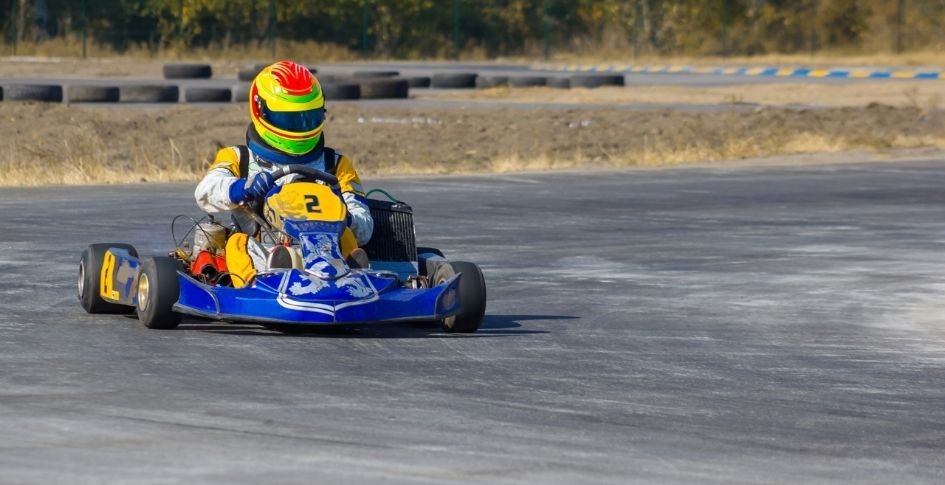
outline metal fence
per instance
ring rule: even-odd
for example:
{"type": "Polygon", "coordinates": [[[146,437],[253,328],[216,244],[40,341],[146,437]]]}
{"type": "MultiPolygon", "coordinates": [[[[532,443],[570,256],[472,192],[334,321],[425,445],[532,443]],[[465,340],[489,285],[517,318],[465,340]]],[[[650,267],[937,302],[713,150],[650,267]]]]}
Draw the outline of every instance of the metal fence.
{"type": "Polygon", "coordinates": [[[0,0],[0,22],[4,27],[3,46],[12,55],[52,51],[59,55],[87,57],[98,52],[146,51],[153,54],[239,47],[279,55],[280,48],[305,42],[331,46],[350,56],[401,58],[491,57],[517,55],[550,57],[557,54],[655,55],[744,55],[809,52],[830,49],[901,51],[945,45],[945,0],[306,0],[0,0]]]}

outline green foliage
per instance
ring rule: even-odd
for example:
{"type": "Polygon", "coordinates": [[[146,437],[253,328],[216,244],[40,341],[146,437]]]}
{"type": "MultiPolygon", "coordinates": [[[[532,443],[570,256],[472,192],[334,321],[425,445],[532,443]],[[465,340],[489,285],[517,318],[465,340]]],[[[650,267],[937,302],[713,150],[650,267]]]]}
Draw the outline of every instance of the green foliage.
{"type": "Polygon", "coordinates": [[[91,39],[118,50],[143,46],[154,49],[246,45],[260,45],[273,38],[298,41],[314,41],[376,56],[399,57],[440,57],[452,55],[456,43],[464,50],[474,49],[488,56],[535,54],[546,44],[556,52],[613,43],[608,34],[617,31],[621,49],[639,45],[642,51],[660,54],[740,54],[791,53],[817,49],[893,49],[901,39],[904,48],[936,47],[945,44],[945,0],[908,0],[900,18],[899,0],[0,0],[0,19],[7,43],[15,36],[24,42],[86,30],[91,39]]]}

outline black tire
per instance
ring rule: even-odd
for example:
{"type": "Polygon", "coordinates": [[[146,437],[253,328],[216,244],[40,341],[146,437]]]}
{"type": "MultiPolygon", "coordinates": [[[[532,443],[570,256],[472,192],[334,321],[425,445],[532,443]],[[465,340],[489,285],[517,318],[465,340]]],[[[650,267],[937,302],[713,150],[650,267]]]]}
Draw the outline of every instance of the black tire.
{"type": "Polygon", "coordinates": [[[237,75],[238,80],[242,81],[249,82],[253,81],[258,74],[260,72],[270,64],[255,64],[255,65],[242,68],[238,70],[237,75]]]}
{"type": "Polygon", "coordinates": [[[356,71],[352,73],[351,77],[356,79],[377,78],[388,78],[395,77],[400,75],[399,71],[386,71],[372,70],[370,71],[356,71]]]}
{"type": "Polygon", "coordinates": [[[335,74],[322,74],[316,76],[320,84],[332,84],[353,83],[352,79],[349,77],[340,76],[335,74]]]}
{"type": "Polygon", "coordinates": [[[4,100],[3,99],[3,88],[4,87],[0,86],[0,101],[4,100]]]}
{"type": "Polygon", "coordinates": [[[465,89],[474,88],[476,85],[476,79],[478,75],[474,73],[437,73],[432,76],[431,81],[432,88],[449,89],[465,89]]]}
{"type": "Polygon", "coordinates": [[[625,80],[622,74],[617,75],[582,75],[570,77],[570,87],[596,88],[604,86],[625,86],[625,80]]]}
{"type": "Polygon", "coordinates": [[[138,256],[134,247],[128,244],[112,243],[90,244],[82,253],[80,259],[77,286],[77,294],[81,305],[85,311],[91,314],[126,314],[134,311],[132,307],[110,303],[101,298],[99,290],[101,281],[101,273],[105,252],[110,248],[127,249],[132,256],[138,256]]]}
{"type": "Polygon", "coordinates": [[[120,87],[120,101],[131,103],[174,103],[179,101],[179,87],[175,85],[128,85],[120,87]]]}
{"type": "Polygon", "coordinates": [[[408,97],[409,91],[409,85],[407,81],[402,79],[373,79],[360,82],[360,95],[361,99],[404,99],[408,97]]]}
{"type": "Polygon", "coordinates": [[[571,87],[570,78],[566,77],[548,77],[546,84],[549,87],[563,89],[568,89],[571,87]]]}
{"type": "Polygon", "coordinates": [[[147,327],[153,329],[172,329],[177,327],[181,319],[181,315],[173,311],[173,306],[179,298],[179,286],[177,272],[181,267],[178,261],[169,257],[155,257],[143,261],[140,270],[138,285],[138,304],[136,311],[139,320],[147,327]]]}
{"type": "Polygon", "coordinates": [[[233,98],[233,102],[248,102],[249,98],[249,90],[251,84],[247,83],[243,83],[237,85],[232,88],[233,98]]]}
{"type": "Polygon", "coordinates": [[[417,254],[430,253],[435,254],[445,259],[446,258],[443,252],[437,248],[427,247],[423,247],[417,246],[417,254]]]}
{"type": "Polygon", "coordinates": [[[356,84],[341,83],[339,84],[328,84],[322,85],[322,87],[326,101],[337,100],[356,100],[361,98],[361,89],[360,85],[356,84]]]}
{"type": "Polygon", "coordinates": [[[407,81],[410,88],[429,88],[431,85],[431,78],[428,76],[410,76],[401,78],[407,81]]]}
{"type": "Polygon", "coordinates": [[[481,89],[486,89],[498,87],[504,87],[509,85],[509,76],[504,76],[491,75],[487,76],[477,76],[475,87],[481,89]]]}
{"type": "Polygon", "coordinates": [[[4,86],[4,101],[26,101],[49,102],[63,102],[63,88],[59,85],[31,84],[10,84],[4,86]]]}
{"type": "Polygon", "coordinates": [[[511,87],[531,87],[546,86],[547,84],[548,78],[543,76],[513,76],[508,78],[508,85],[511,87]]]}
{"type": "Polygon", "coordinates": [[[450,262],[442,265],[437,269],[432,278],[432,285],[440,284],[456,274],[461,273],[459,288],[461,309],[457,315],[444,319],[441,323],[442,330],[448,333],[472,333],[478,330],[484,317],[486,306],[486,288],[484,279],[480,269],[474,263],[464,262],[450,262]]]}
{"type": "Polygon", "coordinates": [[[120,89],[116,86],[101,86],[79,85],[67,86],[66,94],[67,94],[66,100],[70,103],[101,102],[118,102],[120,98],[120,89]]]}
{"type": "Polygon", "coordinates": [[[312,75],[317,75],[318,71],[317,67],[316,66],[308,65],[306,67],[312,75]]]}
{"type": "Polygon", "coordinates": [[[232,101],[233,97],[232,89],[228,88],[208,87],[189,87],[185,89],[184,98],[187,103],[203,102],[212,102],[210,103],[223,102],[228,103],[232,101]]]}
{"type": "Polygon", "coordinates": [[[165,79],[208,79],[212,77],[212,67],[208,64],[165,64],[162,69],[163,75],[165,79]]]}

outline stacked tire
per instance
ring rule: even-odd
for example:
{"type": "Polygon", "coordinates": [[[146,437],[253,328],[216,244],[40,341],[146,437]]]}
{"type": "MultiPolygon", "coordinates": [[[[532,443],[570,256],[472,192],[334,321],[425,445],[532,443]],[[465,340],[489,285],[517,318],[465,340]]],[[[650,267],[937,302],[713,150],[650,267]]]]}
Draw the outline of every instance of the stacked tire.
{"type": "Polygon", "coordinates": [[[208,79],[212,77],[212,67],[208,64],[176,63],[178,64],[165,64],[161,70],[165,79],[208,79]]]}

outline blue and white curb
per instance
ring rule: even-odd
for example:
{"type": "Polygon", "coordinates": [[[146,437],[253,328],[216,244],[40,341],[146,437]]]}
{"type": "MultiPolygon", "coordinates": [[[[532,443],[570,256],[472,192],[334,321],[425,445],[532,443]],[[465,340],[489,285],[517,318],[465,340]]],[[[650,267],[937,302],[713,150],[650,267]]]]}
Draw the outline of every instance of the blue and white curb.
{"type": "Polygon", "coordinates": [[[906,79],[945,80],[945,72],[935,71],[912,71],[908,70],[837,68],[826,69],[822,68],[749,67],[718,67],[696,66],[648,65],[617,65],[612,64],[583,66],[578,65],[554,66],[551,70],[578,73],[671,74],[699,74],[745,76],[774,77],[875,79],[906,79]]]}

